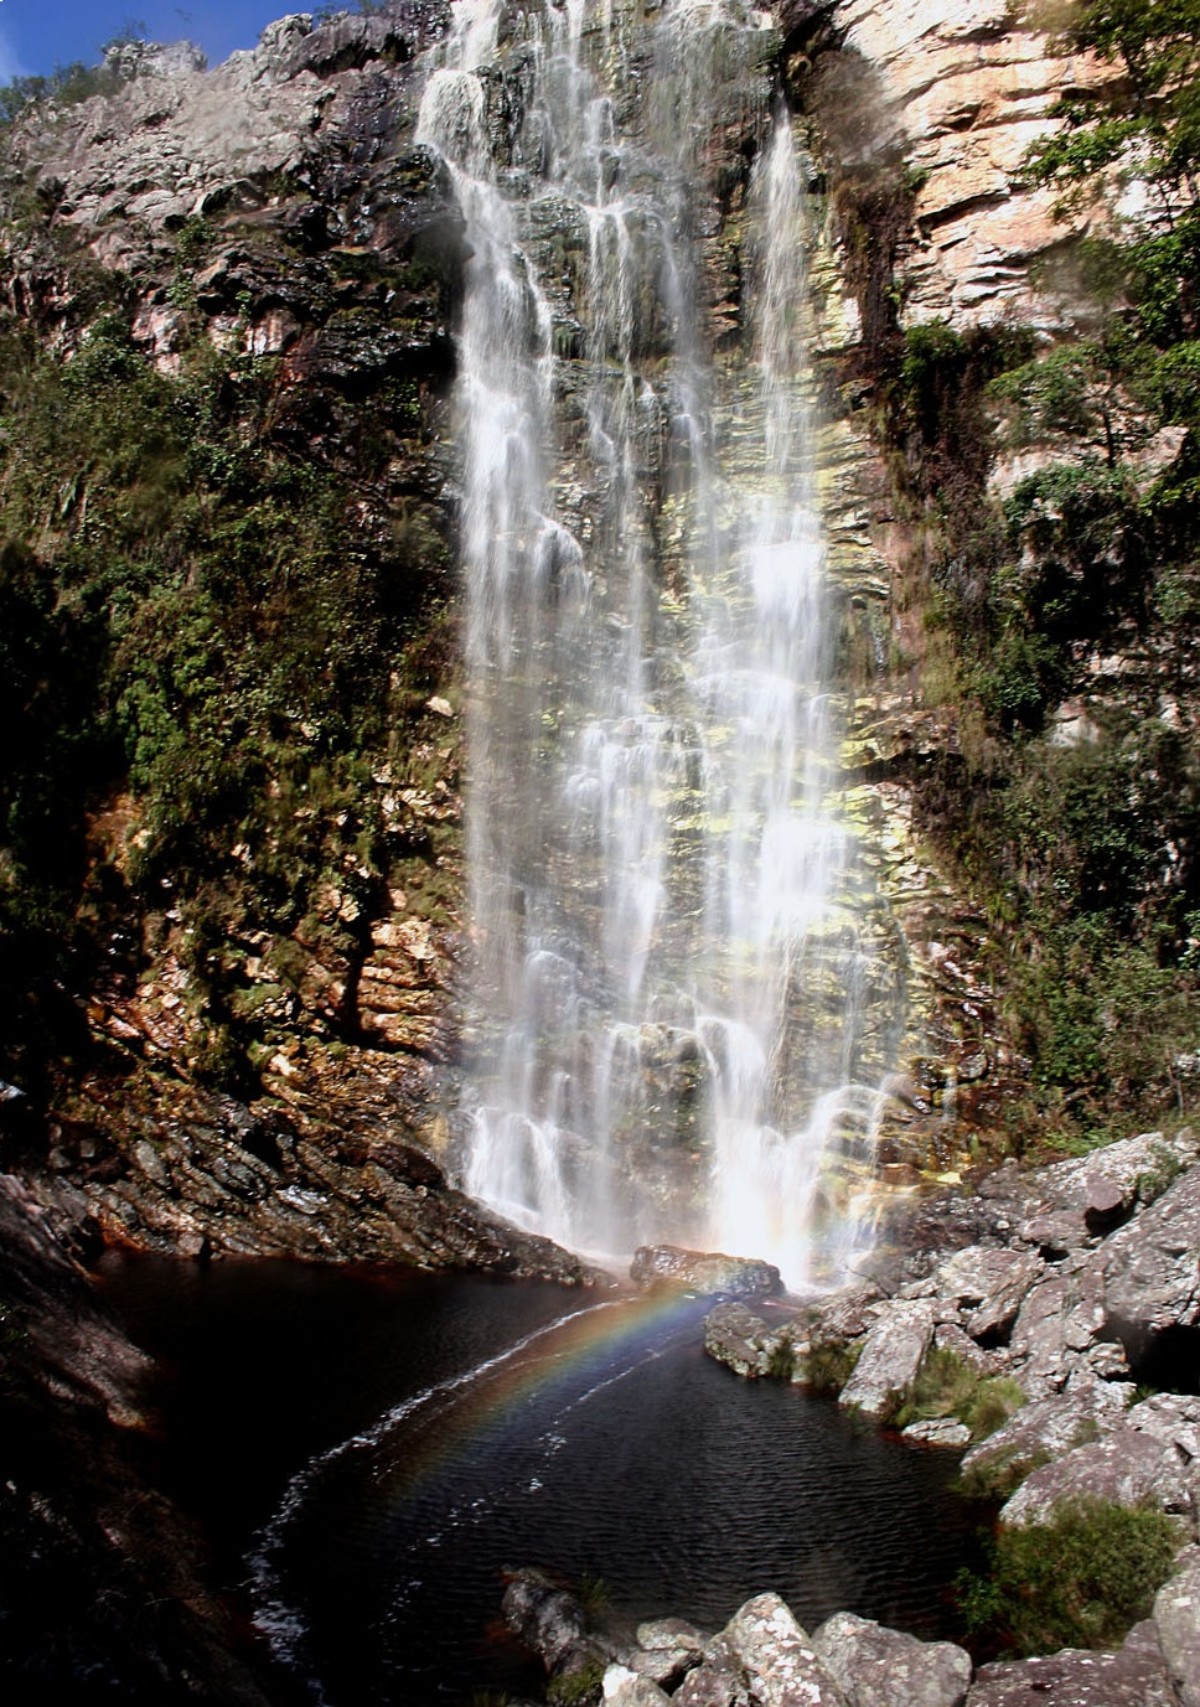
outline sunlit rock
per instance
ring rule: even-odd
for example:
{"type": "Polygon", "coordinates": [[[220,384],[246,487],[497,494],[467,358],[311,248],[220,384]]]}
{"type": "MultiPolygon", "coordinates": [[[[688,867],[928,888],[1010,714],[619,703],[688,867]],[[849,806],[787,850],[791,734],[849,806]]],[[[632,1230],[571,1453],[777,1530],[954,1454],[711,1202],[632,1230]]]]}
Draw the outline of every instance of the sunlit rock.
{"type": "Polygon", "coordinates": [[[893,1300],[881,1304],[853,1373],[839,1395],[839,1404],[844,1408],[854,1408],[869,1416],[884,1417],[916,1377],[932,1339],[935,1325],[933,1310],[928,1302],[919,1300],[893,1300]]]}
{"type": "Polygon", "coordinates": [[[847,1612],[835,1614],[813,1633],[812,1644],[853,1707],[927,1707],[962,1707],[973,1671],[969,1655],[955,1644],[924,1642],[847,1612]]]}
{"type": "Polygon", "coordinates": [[[630,1269],[630,1277],[640,1286],[668,1285],[704,1294],[729,1294],[736,1297],[757,1297],[775,1295],[783,1290],[779,1269],[758,1259],[737,1258],[720,1253],[695,1252],[668,1245],[640,1247],[635,1254],[630,1269]]]}

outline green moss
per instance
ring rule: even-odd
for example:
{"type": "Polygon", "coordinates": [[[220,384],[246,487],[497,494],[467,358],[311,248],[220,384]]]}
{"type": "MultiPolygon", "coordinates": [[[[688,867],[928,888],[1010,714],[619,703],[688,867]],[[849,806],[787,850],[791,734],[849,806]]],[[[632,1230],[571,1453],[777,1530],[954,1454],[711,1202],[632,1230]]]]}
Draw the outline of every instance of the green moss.
{"type": "Polygon", "coordinates": [[[546,1698],[551,1707],[592,1707],[601,1700],[604,1668],[598,1661],[590,1661],[578,1669],[558,1674],[549,1682],[546,1698]]]}

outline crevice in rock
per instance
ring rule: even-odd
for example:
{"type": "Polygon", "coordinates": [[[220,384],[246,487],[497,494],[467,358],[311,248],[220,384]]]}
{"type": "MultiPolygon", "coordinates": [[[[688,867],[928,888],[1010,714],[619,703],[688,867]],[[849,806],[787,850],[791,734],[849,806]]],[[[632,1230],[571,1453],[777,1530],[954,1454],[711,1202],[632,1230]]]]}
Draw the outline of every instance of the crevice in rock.
{"type": "Polygon", "coordinates": [[[1149,1333],[1134,1326],[1118,1326],[1118,1335],[1125,1348],[1130,1367],[1130,1378],[1141,1387],[1191,1395],[1200,1394],[1200,1327],[1172,1325],[1158,1333],[1149,1333]]]}

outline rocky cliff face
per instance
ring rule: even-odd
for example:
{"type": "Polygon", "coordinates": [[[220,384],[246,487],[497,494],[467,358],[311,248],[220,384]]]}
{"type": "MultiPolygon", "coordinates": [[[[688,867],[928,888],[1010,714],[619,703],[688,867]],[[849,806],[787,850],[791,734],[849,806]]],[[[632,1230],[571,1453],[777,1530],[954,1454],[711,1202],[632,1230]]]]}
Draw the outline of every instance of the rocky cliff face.
{"type": "MultiPolygon", "coordinates": [[[[176,898],[168,867],[152,863],[163,833],[118,765],[104,800],[88,800],[87,883],[114,896],[70,992],[87,1010],[83,1071],[49,1089],[63,1114],[44,1136],[11,1138],[49,1194],[123,1239],[236,1249],[373,1250],[434,1260],[481,1260],[492,1233],[425,1236],[429,1186],[412,1145],[440,1155],[454,1138],[457,960],[463,948],[453,561],[456,469],[447,413],[463,262],[462,221],[445,166],[413,137],[426,51],[447,30],[447,7],[418,0],[366,17],[286,18],[222,67],[202,72],[187,53],[119,65],[107,95],[29,110],[6,138],[4,289],[8,313],[59,364],[86,352],[101,308],[117,302],[139,356],[172,388],[209,360],[233,438],[263,435],[275,454],[338,481],[337,546],[370,582],[355,620],[369,625],[389,599],[402,606],[395,668],[379,677],[376,728],[324,800],[312,780],[336,739],[295,706],[271,712],[310,767],[293,799],[289,757],[270,752],[259,780],[266,828],[218,824],[202,881],[176,898]],[[212,1054],[227,1048],[251,1070],[232,1072],[232,1104],[187,1084],[214,1078],[212,1054]],[[267,868],[289,839],[291,906],[264,902],[267,868]]],[[[732,372],[745,336],[742,225],[750,161],[761,144],[773,88],[783,84],[804,116],[817,211],[811,260],[825,505],[840,601],[846,812],[862,833],[881,902],[871,921],[906,1011],[882,1154],[900,1165],[954,1166],[972,1132],[987,1135],[1028,1064],[1000,1021],[993,920],[923,831],[923,778],[963,753],[962,707],[940,682],[921,603],[922,518],[898,502],[894,465],[880,451],[878,351],[908,329],[934,323],[961,340],[992,329],[1059,337],[1084,313],[1045,262],[1062,248],[1049,191],[1017,188],[1013,175],[1060,94],[1106,75],[1095,63],[1054,53],[1044,34],[1016,27],[1000,0],[782,5],[759,59],[723,85],[695,211],[705,233],[704,294],[712,343],[732,372]]],[[[72,551],[89,528],[88,470],[63,477],[37,547],[46,561],[72,551]]],[[[526,43],[515,18],[489,82],[496,133],[519,134],[526,43]]],[[[547,208],[543,244],[564,249],[559,344],[571,346],[572,242],[547,208]]],[[[648,7],[615,7],[613,51],[636,52],[648,7]]],[[[1033,444],[994,475],[1001,488],[1047,453],[1033,444]]],[[[1135,665],[1096,659],[1097,693],[1135,665]]],[[[671,576],[670,505],[660,515],[665,575],[671,576]]],[[[588,495],[562,488],[564,515],[588,495]]]]}

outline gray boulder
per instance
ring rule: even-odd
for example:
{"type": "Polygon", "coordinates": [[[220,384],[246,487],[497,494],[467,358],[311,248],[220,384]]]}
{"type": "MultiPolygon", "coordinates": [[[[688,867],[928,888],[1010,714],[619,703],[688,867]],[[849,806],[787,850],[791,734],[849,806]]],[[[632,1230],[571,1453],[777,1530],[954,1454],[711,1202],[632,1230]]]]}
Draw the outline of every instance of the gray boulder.
{"type": "Polygon", "coordinates": [[[1105,1241],[1090,1260],[1102,1282],[1107,1323],[1129,1343],[1144,1340],[1173,1327],[1200,1326],[1200,1168],[1193,1168],[1174,1181],[1157,1201],[1105,1241]]]}
{"type": "Polygon", "coordinates": [[[670,1697],[655,1682],[621,1665],[613,1664],[606,1669],[603,1680],[603,1701],[611,1707],[662,1707],[670,1701],[670,1697]]]}
{"type": "Polygon", "coordinates": [[[758,1707],[847,1707],[846,1699],[804,1632],[778,1594],[767,1593],[756,1597],[744,1604],[722,1632],[723,1640],[746,1677],[750,1700],[758,1707]]]}
{"type": "Polygon", "coordinates": [[[1200,1156],[1200,1142],[1191,1128],[1185,1128],[1168,1140],[1162,1132],[1149,1132],[1108,1145],[1086,1155],[1042,1168],[1030,1176],[1029,1185],[1044,1212],[1075,1211],[1099,1220],[1112,1215],[1118,1204],[1123,1212],[1131,1212],[1138,1202],[1149,1202],[1163,1180],[1172,1173],[1188,1166],[1200,1156]]]}
{"type": "Polygon", "coordinates": [[[1200,1548],[1192,1546],[1184,1550],[1177,1561],[1177,1572],[1159,1591],[1154,1604],[1153,1616],[1166,1668],[1183,1707],[1200,1707],[1200,1548]]]}
{"type": "Polygon", "coordinates": [[[1014,1662],[981,1666],[968,1695],[966,1707],[1178,1707],[1166,1673],[1153,1624],[1148,1621],[1133,1628],[1122,1649],[1115,1652],[1064,1650],[1057,1655],[1014,1662]]]}
{"type": "Polygon", "coordinates": [[[835,1345],[857,1339],[868,1332],[884,1299],[884,1293],[872,1282],[860,1282],[831,1294],[809,1313],[809,1335],[814,1344],[835,1345]]]}
{"type": "Polygon", "coordinates": [[[672,1699],[676,1707],[753,1707],[745,1676],[737,1657],[723,1637],[717,1637],[709,1646],[704,1662],[688,1674],[672,1699]]]}
{"type": "Polygon", "coordinates": [[[812,1645],[843,1692],[851,1707],[958,1707],[964,1702],[973,1671],[969,1654],[950,1642],[928,1643],[843,1611],[830,1618],[813,1634],[812,1645]]]}
{"type": "Polygon", "coordinates": [[[688,1650],[701,1653],[706,1645],[706,1638],[703,1632],[687,1621],[680,1618],[670,1617],[642,1622],[637,1628],[636,1635],[639,1647],[647,1651],[674,1650],[688,1650]]]}
{"type": "Polygon", "coordinates": [[[854,1372],[839,1396],[839,1404],[845,1408],[856,1408],[868,1416],[884,1417],[915,1378],[932,1339],[935,1324],[933,1309],[927,1300],[895,1300],[883,1304],[868,1335],[854,1372]]]}
{"type": "Polygon", "coordinates": [[[1057,1460],[1034,1470],[1001,1510],[1001,1523],[1018,1526],[1047,1522],[1061,1503],[1083,1499],[1100,1499],[1131,1507],[1151,1504],[1162,1510],[1192,1518],[1192,1498],[1178,1450],[1151,1435],[1124,1425],[1106,1438],[1076,1447],[1057,1460]]]}
{"type": "Polygon", "coordinates": [[[952,1352],[956,1357],[983,1378],[993,1377],[1007,1372],[1011,1362],[1007,1347],[989,1351],[981,1347],[956,1323],[942,1323],[937,1326],[934,1336],[935,1349],[952,1352]]]}
{"type": "Polygon", "coordinates": [[[669,1285],[703,1294],[728,1294],[734,1297],[761,1297],[780,1293],[783,1288],[779,1269],[759,1259],[733,1257],[725,1254],[697,1252],[668,1245],[640,1247],[635,1253],[630,1270],[631,1279],[639,1286],[669,1285]]]}
{"type": "Polygon", "coordinates": [[[976,1245],[958,1251],[939,1267],[934,1278],[939,1296],[955,1301],[964,1314],[964,1325],[969,1335],[976,1339],[1003,1334],[1014,1322],[1024,1298],[1045,1267],[1037,1253],[990,1248],[976,1245]]]}
{"type": "Polygon", "coordinates": [[[705,1319],[705,1352],[746,1378],[770,1374],[774,1360],[789,1346],[796,1344],[796,1325],[789,1321],[772,1325],[739,1302],[727,1302],[717,1306],[705,1319]]]}
{"type": "Polygon", "coordinates": [[[1071,1257],[1031,1288],[1023,1302],[1011,1335],[1010,1350],[1013,1367],[1029,1390],[1062,1388],[1073,1370],[1101,1361],[1104,1373],[1116,1378],[1129,1372],[1123,1348],[1117,1343],[1103,1341],[1107,1319],[1103,1275],[1086,1257],[1071,1257]]]}
{"type": "Polygon", "coordinates": [[[971,1443],[971,1432],[967,1425],[952,1416],[921,1420],[910,1424],[901,1431],[901,1437],[911,1443],[962,1450],[971,1443]]]}
{"type": "Polygon", "coordinates": [[[1112,1432],[1124,1419],[1134,1388],[1088,1378],[1072,1382],[1065,1392],[1032,1399],[995,1432],[968,1452],[961,1463],[964,1474],[974,1471],[995,1473],[1010,1469],[1016,1477],[1085,1443],[1088,1438],[1112,1432]]]}
{"type": "Polygon", "coordinates": [[[527,1646],[541,1658],[548,1672],[560,1670],[575,1656],[586,1642],[586,1619],[581,1603],[543,1572],[528,1567],[513,1574],[506,1587],[501,1608],[505,1621],[527,1646]]]}

